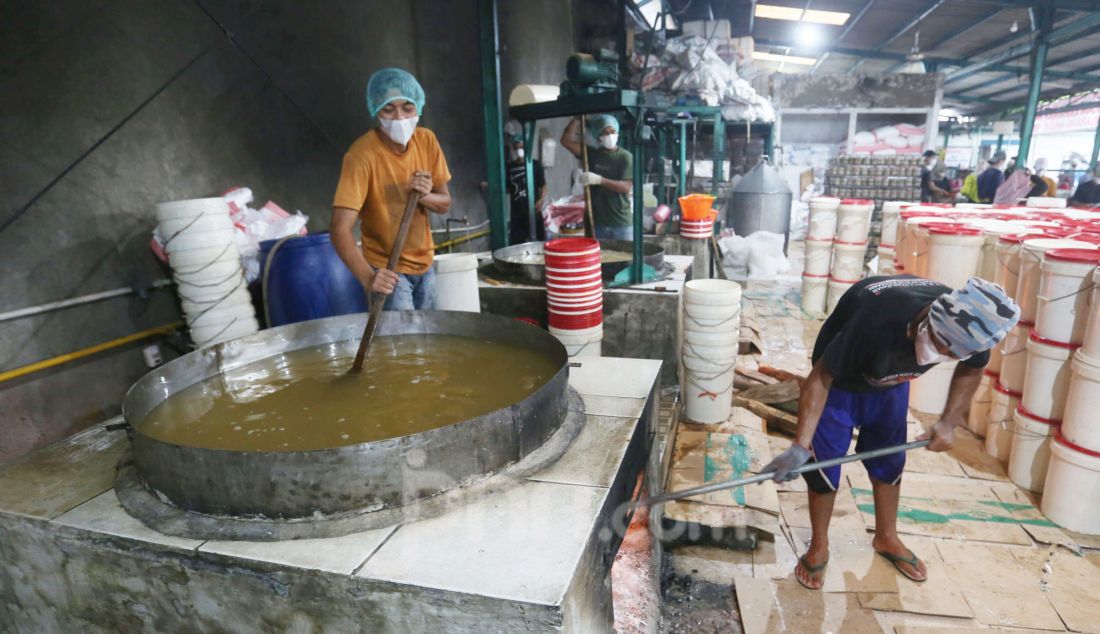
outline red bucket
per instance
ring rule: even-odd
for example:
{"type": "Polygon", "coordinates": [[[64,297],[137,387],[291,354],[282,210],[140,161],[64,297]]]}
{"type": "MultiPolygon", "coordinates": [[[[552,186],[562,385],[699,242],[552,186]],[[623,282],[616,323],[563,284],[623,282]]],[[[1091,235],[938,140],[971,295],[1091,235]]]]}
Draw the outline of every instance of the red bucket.
{"type": "Polygon", "coordinates": [[[578,330],[595,327],[602,324],[602,309],[597,309],[586,314],[578,315],[564,314],[557,312],[551,308],[548,313],[548,322],[551,327],[564,330],[578,330]]]}
{"type": "Polygon", "coordinates": [[[562,238],[547,242],[544,247],[546,270],[559,270],[587,269],[600,266],[600,251],[599,242],[594,239],[586,238],[562,238]]]}

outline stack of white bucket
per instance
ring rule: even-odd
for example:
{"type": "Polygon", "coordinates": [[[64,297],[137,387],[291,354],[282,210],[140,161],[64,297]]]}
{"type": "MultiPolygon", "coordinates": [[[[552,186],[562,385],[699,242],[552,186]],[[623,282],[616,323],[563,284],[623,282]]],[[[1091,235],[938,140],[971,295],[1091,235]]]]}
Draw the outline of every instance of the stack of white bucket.
{"type": "MultiPolygon", "coordinates": [[[[1070,251],[1048,251],[1044,256],[1036,330],[1046,336],[1061,335],[1072,343],[1081,344],[1070,364],[1070,373],[1061,428],[1054,427],[1027,446],[1013,442],[1013,460],[1015,464],[1017,451],[1036,454],[1031,473],[1039,473],[1039,483],[1044,490],[1041,508],[1051,520],[1069,529],[1090,534],[1100,534],[1100,463],[1100,368],[1100,268],[1100,252],[1074,249],[1070,251]],[[1040,468],[1045,468],[1045,481],[1042,473],[1040,468]]],[[[1065,376],[1057,376],[1054,380],[1056,392],[1065,376]]],[[[1032,372],[1029,361],[1029,383],[1032,372]]],[[[1048,368],[1043,370],[1044,376],[1050,372],[1048,368]]],[[[1018,432],[1017,438],[1025,440],[1018,432]]]]}
{"type": "Polygon", "coordinates": [[[256,332],[259,328],[244,276],[228,205],[221,197],[160,203],[156,210],[159,227],[192,339],[198,348],[256,332]]]}
{"type": "Polygon", "coordinates": [[[834,242],[827,296],[827,312],[831,313],[842,295],[853,285],[861,279],[867,250],[871,216],[874,209],[874,201],[861,199],[845,199],[840,201],[838,208],[836,237],[834,242]]]}
{"type": "Polygon", "coordinates": [[[683,295],[681,353],[681,390],[686,418],[697,423],[720,423],[728,420],[732,407],[733,384],[739,344],[741,289],[735,282],[715,279],[691,280],[685,284],[683,295]]]}
{"type": "Polygon", "coordinates": [[[805,258],[801,298],[802,309],[811,316],[820,316],[826,313],[828,284],[832,261],[833,242],[836,234],[838,219],[837,212],[841,199],[829,197],[816,197],[809,200],[809,219],[807,237],[805,244],[805,258]]]}
{"type": "Polygon", "coordinates": [[[894,262],[896,258],[898,230],[901,211],[907,208],[911,203],[896,201],[885,201],[882,208],[882,222],[880,236],[880,242],[877,248],[878,263],[878,273],[884,275],[891,275],[896,273],[894,262]]]}

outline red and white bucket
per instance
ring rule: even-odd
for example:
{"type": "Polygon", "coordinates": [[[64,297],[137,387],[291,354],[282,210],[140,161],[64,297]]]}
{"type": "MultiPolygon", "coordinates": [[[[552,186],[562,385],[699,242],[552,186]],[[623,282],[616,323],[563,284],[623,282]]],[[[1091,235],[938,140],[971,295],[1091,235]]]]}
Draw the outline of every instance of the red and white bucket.
{"type": "Polygon", "coordinates": [[[602,303],[603,295],[600,246],[597,240],[586,238],[562,238],[545,243],[546,283],[549,327],[559,332],[583,330],[587,331],[602,326],[602,303]]]}
{"type": "Polygon", "coordinates": [[[1022,395],[1017,391],[1010,390],[998,382],[994,384],[994,391],[990,409],[988,426],[986,430],[985,443],[986,452],[1003,463],[1007,463],[1010,457],[1012,432],[1014,424],[1014,415],[1022,395]]]}
{"type": "Polygon", "coordinates": [[[1015,412],[1009,463],[1007,471],[1010,478],[1017,485],[1027,490],[1038,493],[1042,493],[1050,457],[1050,445],[1052,438],[1057,431],[1060,421],[1041,417],[1031,412],[1021,405],[1015,412]]]}
{"type": "Polygon", "coordinates": [[[1073,443],[1093,451],[1100,451],[1100,385],[1100,360],[1085,354],[1083,349],[1077,352],[1071,365],[1072,375],[1069,389],[1066,399],[1062,434],[1073,443]]]}
{"type": "Polygon", "coordinates": [[[1057,524],[1069,530],[1091,535],[1100,535],[1100,487],[1100,452],[1087,449],[1068,440],[1058,432],[1050,446],[1051,454],[1040,507],[1044,515],[1057,524]]]}
{"type": "Polygon", "coordinates": [[[714,218],[710,217],[700,220],[693,220],[681,219],[681,236],[690,239],[708,239],[713,235],[714,225],[714,218]]]}

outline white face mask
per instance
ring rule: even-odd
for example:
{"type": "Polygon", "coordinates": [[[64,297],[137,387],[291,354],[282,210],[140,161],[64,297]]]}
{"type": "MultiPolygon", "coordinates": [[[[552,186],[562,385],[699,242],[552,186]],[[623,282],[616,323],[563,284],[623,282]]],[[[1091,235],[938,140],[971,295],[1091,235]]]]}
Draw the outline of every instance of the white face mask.
{"type": "Polygon", "coordinates": [[[915,355],[918,364],[923,366],[938,363],[942,363],[956,360],[954,357],[940,353],[931,339],[931,335],[928,327],[927,320],[919,327],[915,340],[915,355]]]}
{"type": "Polygon", "coordinates": [[[416,128],[419,118],[418,116],[402,119],[389,119],[379,118],[381,128],[386,135],[393,141],[399,145],[406,146],[411,139],[416,128]]]}
{"type": "Polygon", "coordinates": [[[525,152],[524,148],[515,148],[514,152],[516,159],[522,160],[525,156],[525,152]]]}
{"type": "Polygon", "coordinates": [[[619,135],[616,133],[612,133],[600,137],[599,139],[600,145],[606,149],[612,149],[616,147],[619,135]]]}

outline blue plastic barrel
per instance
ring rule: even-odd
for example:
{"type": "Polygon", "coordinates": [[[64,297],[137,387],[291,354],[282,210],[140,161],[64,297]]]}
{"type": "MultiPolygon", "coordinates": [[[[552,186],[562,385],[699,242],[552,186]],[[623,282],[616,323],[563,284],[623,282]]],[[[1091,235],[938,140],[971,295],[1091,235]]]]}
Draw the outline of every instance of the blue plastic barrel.
{"type": "Polygon", "coordinates": [[[340,259],[331,241],[329,232],[289,238],[279,244],[270,260],[270,271],[265,270],[271,251],[280,240],[269,240],[260,243],[261,280],[267,279],[264,284],[267,321],[269,327],[333,316],[367,311],[367,298],[362,286],[340,259]]]}

